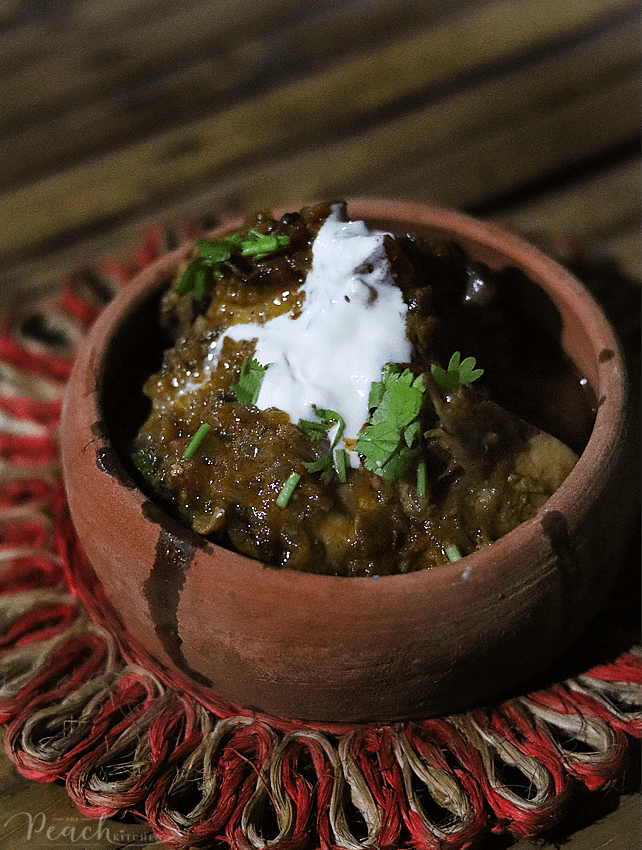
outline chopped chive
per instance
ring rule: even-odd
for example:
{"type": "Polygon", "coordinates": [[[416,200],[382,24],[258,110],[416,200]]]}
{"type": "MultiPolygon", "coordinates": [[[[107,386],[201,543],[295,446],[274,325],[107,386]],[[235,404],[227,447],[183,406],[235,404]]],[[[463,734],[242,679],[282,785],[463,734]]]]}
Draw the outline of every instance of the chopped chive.
{"type": "Polygon", "coordinates": [[[210,425],[204,422],[195,433],[183,454],[183,458],[186,459],[190,458],[197,450],[210,429],[210,425]]]}
{"type": "Polygon", "coordinates": [[[282,487],[276,500],[276,505],[282,508],[286,506],[296,487],[301,476],[300,473],[292,472],[282,487]]]}
{"type": "Polygon", "coordinates": [[[417,470],[417,496],[421,498],[426,497],[427,487],[427,469],[425,460],[421,460],[418,465],[417,470]]]}
{"type": "Polygon", "coordinates": [[[189,263],[184,270],[178,283],[175,288],[175,292],[179,295],[184,295],[191,291],[193,287],[196,274],[201,264],[199,258],[197,258],[189,263]]]}
{"type": "Polygon", "coordinates": [[[241,253],[245,256],[254,256],[260,259],[288,245],[290,240],[288,236],[272,234],[262,234],[254,228],[248,231],[247,239],[242,242],[241,249],[241,253]]]}
{"type": "Polygon", "coordinates": [[[453,544],[446,547],[445,552],[450,562],[454,562],[458,560],[462,557],[460,552],[457,546],[453,544]]]}
{"type": "Polygon", "coordinates": [[[261,234],[253,228],[245,238],[239,233],[234,233],[223,239],[212,241],[201,239],[197,242],[199,254],[185,269],[175,289],[177,294],[183,295],[191,292],[197,300],[206,295],[207,279],[204,273],[206,269],[210,269],[215,280],[221,276],[221,266],[228,261],[234,252],[239,252],[245,255],[254,256],[260,259],[288,245],[290,240],[287,235],[261,234]]]}
{"type": "Polygon", "coordinates": [[[335,465],[338,477],[340,482],[345,483],[347,479],[348,452],[344,449],[338,449],[335,453],[335,465]]]}
{"type": "Polygon", "coordinates": [[[206,267],[203,266],[198,268],[194,276],[194,280],[192,289],[193,293],[193,296],[197,301],[205,297],[207,290],[207,274],[206,267]]]}

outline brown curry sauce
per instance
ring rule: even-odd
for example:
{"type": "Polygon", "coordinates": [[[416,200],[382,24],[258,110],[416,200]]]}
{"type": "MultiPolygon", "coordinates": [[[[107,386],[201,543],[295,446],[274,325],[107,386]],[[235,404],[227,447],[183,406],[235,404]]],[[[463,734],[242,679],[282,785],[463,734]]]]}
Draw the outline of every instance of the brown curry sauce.
{"type": "Polygon", "coordinates": [[[218,543],[273,566],[348,576],[374,576],[406,572],[446,563],[454,548],[462,557],[495,540],[535,514],[568,475],[589,436],[594,415],[588,394],[556,341],[558,316],[539,288],[515,268],[494,271],[470,259],[459,245],[440,239],[427,240],[405,234],[389,240],[387,248],[395,280],[408,307],[406,326],[413,353],[409,367],[415,375],[426,375],[432,401],[422,412],[422,457],[427,468],[427,494],[417,496],[415,469],[391,482],[363,467],[349,469],[344,483],[335,475],[327,484],[304,466],[327,452],[327,444],[312,442],[285,412],[240,403],[231,390],[253,348],[251,343],[228,340],[209,382],[189,392],[178,393],[201,366],[212,343],[233,323],[264,321],[300,307],[303,284],[311,263],[311,245],[330,208],[326,203],[274,220],[268,212],[250,218],[243,228],[288,235],[288,247],[265,259],[233,257],[201,298],[173,291],[182,267],[162,304],[161,321],[176,342],[165,354],[161,369],[145,381],[144,390],[152,410],[135,438],[132,453],[147,489],[192,529],[218,543]],[[478,383],[439,393],[429,377],[431,362],[446,364],[455,349],[475,357],[485,373],[478,383]],[[197,452],[187,459],[183,456],[190,439],[204,421],[211,426],[197,452]],[[285,508],[275,501],[292,471],[301,476],[285,508]]]}

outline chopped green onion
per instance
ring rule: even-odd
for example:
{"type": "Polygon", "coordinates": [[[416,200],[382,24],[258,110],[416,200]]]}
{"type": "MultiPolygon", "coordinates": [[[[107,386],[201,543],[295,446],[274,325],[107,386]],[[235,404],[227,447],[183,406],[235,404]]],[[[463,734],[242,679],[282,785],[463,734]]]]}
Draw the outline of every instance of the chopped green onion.
{"type": "Polygon", "coordinates": [[[197,430],[183,454],[183,458],[186,459],[191,458],[203,441],[206,435],[210,429],[210,425],[204,422],[197,430]]]}
{"type": "Polygon", "coordinates": [[[417,470],[417,495],[420,499],[426,496],[427,488],[427,469],[425,460],[421,460],[418,465],[417,470]]]}
{"type": "Polygon", "coordinates": [[[445,552],[450,562],[454,562],[462,558],[460,551],[456,545],[452,544],[445,548],[445,552]]]}
{"type": "Polygon", "coordinates": [[[282,487],[276,500],[276,505],[279,507],[284,508],[287,504],[295,489],[301,476],[300,473],[292,472],[282,487]]]}
{"type": "Polygon", "coordinates": [[[240,233],[234,233],[223,239],[212,241],[204,239],[198,240],[197,245],[200,254],[188,264],[175,288],[176,294],[183,295],[191,292],[197,300],[206,295],[207,283],[206,270],[210,269],[215,280],[221,276],[221,266],[230,259],[234,252],[239,252],[245,256],[252,256],[261,259],[287,246],[291,240],[286,235],[262,234],[252,228],[245,239],[240,233]]]}
{"type": "Polygon", "coordinates": [[[252,228],[248,233],[248,238],[241,244],[241,253],[245,256],[254,256],[260,259],[272,253],[289,244],[289,237],[284,235],[268,234],[263,234],[252,228]]]}
{"type": "Polygon", "coordinates": [[[194,279],[192,291],[193,291],[193,296],[197,301],[205,297],[207,290],[207,272],[205,267],[199,267],[194,274],[194,279]]]}
{"type": "Polygon", "coordinates": [[[340,482],[345,483],[347,479],[347,468],[349,460],[347,451],[344,449],[338,449],[335,453],[335,465],[338,477],[340,482]]]}

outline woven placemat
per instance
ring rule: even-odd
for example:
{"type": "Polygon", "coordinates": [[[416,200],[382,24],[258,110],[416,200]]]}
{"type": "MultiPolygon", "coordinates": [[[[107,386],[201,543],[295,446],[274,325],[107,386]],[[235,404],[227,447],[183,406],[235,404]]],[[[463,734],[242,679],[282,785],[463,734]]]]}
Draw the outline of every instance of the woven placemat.
{"type": "MultiPolygon", "coordinates": [[[[74,558],[82,557],[67,510],[59,469],[57,431],[63,391],[78,345],[105,302],[139,270],[170,248],[164,228],[151,228],[134,259],[82,267],[66,275],[57,294],[28,304],[3,319],[0,338],[0,720],[7,728],[5,746],[10,759],[24,776],[40,781],[64,781],[70,797],[82,813],[93,818],[131,816],[145,818],[158,839],[176,847],[293,848],[469,848],[489,832],[541,836],[561,822],[578,794],[600,793],[622,782],[633,739],[642,737],[642,662],[637,644],[639,590],[630,586],[638,574],[639,548],[631,554],[632,568],[621,578],[611,603],[574,652],[544,681],[499,703],[454,716],[388,725],[372,724],[332,733],[300,724],[273,724],[250,713],[219,712],[123,658],[114,639],[95,623],[70,589],[74,558]]],[[[609,307],[627,346],[637,339],[629,302],[640,294],[614,283],[615,267],[587,261],[565,240],[565,258],[609,307]]]]}

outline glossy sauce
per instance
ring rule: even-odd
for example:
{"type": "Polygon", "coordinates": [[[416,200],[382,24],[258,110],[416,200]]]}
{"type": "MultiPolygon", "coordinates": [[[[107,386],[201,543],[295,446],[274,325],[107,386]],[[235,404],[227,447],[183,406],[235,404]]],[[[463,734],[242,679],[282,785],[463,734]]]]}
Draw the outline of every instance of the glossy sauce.
{"type": "MultiPolygon", "coordinates": [[[[554,339],[561,327],[559,314],[535,284],[516,269],[491,270],[473,262],[456,243],[371,231],[363,221],[348,222],[344,205],[326,204],[275,220],[262,215],[244,225],[289,236],[288,249],[252,263],[236,256],[211,283],[206,298],[168,292],[163,313],[175,330],[175,346],[165,353],[163,366],[144,383],[153,409],[132,443],[133,458],[150,491],[199,534],[269,565],[348,576],[375,576],[437,566],[496,540],[536,513],[573,468],[578,455],[554,437],[560,420],[585,418],[563,415],[557,378],[578,382],[554,339]],[[347,422],[344,433],[348,449],[368,418],[371,384],[380,381],[382,367],[388,362],[407,366],[423,377],[431,399],[420,408],[419,437],[407,465],[387,478],[353,450],[348,471],[342,478],[331,443],[333,432],[318,440],[296,424],[302,419],[315,419],[314,406],[335,411],[347,422]],[[477,358],[484,380],[443,395],[430,384],[431,363],[447,364],[454,350],[477,358]],[[240,400],[235,391],[244,361],[252,356],[265,368],[256,405],[240,400]],[[204,423],[209,427],[196,452],[187,453],[188,444],[204,423]],[[287,480],[297,480],[284,505],[279,499],[287,480]],[[537,431],[540,418],[549,434],[537,431]],[[426,477],[419,488],[420,464],[426,477]]],[[[379,452],[389,451],[389,429],[372,441],[379,452]]]]}

